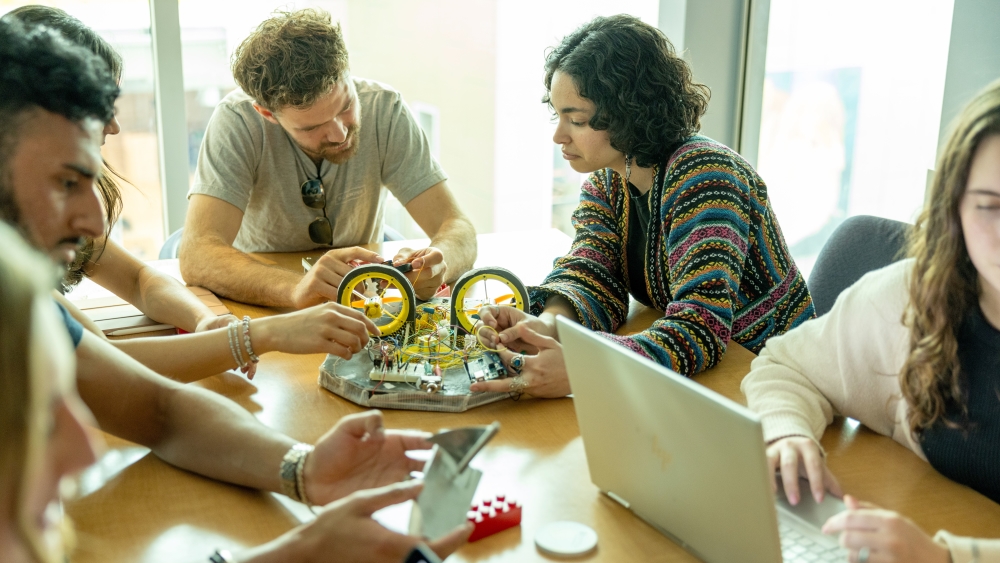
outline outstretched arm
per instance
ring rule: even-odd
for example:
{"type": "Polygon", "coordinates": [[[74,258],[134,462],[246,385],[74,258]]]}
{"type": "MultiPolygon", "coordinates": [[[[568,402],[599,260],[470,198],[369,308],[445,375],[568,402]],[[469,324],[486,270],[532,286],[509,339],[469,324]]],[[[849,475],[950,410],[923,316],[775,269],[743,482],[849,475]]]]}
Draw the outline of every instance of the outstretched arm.
{"type": "Polygon", "coordinates": [[[85,273],[95,282],[138,308],[147,316],[157,321],[175,326],[189,332],[194,332],[198,329],[205,329],[218,318],[204,303],[173,278],[140,261],[114,241],[105,239],[96,243],[104,248],[96,263],[88,263],[85,273]]]}
{"type": "Polygon", "coordinates": [[[243,213],[233,205],[215,197],[195,194],[191,198],[180,249],[180,264],[182,275],[188,283],[206,288],[220,295],[238,301],[266,306],[303,308],[330,300],[336,300],[337,289],[342,279],[351,270],[351,261],[378,262],[384,261],[377,253],[357,247],[331,250],[321,257],[306,275],[264,264],[232,247],[243,219],[243,213]]]}
{"type": "Polygon", "coordinates": [[[393,260],[397,263],[412,262],[415,270],[407,275],[412,282],[416,280],[415,289],[419,298],[429,299],[443,282],[452,283],[473,266],[477,253],[476,231],[470,220],[460,209],[446,182],[442,181],[423,192],[408,203],[406,209],[431,240],[429,248],[420,250],[402,249],[393,260]]]}
{"type": "Polygon", "coordinates": [[[619,234],[618,217],[625,209],[615,209],[616,202],[605,182],[605,174],[600,171],[591,175],[582,185],[580,204],[572,215],[575,235],[569,254],[557,260],[552,271],[538,287],[530,288],[532,311],[550,326],[549,336],[555,336],[554,315],[562,315],[575,320],[594,330],[613,332],[624,322],[628,310],[629,296],[623,269],[624,242],[619,234]]]}
{"type": "MultiPolygon", "coordinates": [[[[326,303],[295,312],[252,320],[249,324],[252,350],[259,356],[274,351],[289,353],[321,353],[330,354],[346,359],[361,351],[368,341],[369,334],[379,335],[378,328],[359,311],[333,303],[326,303]]],[[[221,328],[167,338],[151,337],[114,340],[110,343],[153,371],[181,382],[191,382],[239,367],[234,352],[234,348],[244,362],[250,362],[243,338],[242,322],[237,329],[235,346],[231,344],[228,328],[221,328]]],[[[103,338],[103,333],[74,305],[58,294],[55,298],[91,332],[103,338]]]]}
{"type": "MultiPolygon", "coordinates": [[[[94,415],[101,428],[109,433],[148,447],[164,461],[192,472],[234,484],[281,493],[280,469],[283,457],[297,441],[263,425],[237,404],[206,390],[173,382],[156,374],[108,343],[85,331],[77,351],[77,382],[80,395],[94,415]]],[[[342,418],[335,427],[318,440],[304,465],[304,481],[309,500],[318,505],[325,505],[359,489],[381,486],[401,480],[423,465],[405,455],[408,450],[430,447],[420,433],[387,431],[378,410],[342,418]]]]}
{"type": "Polygon", "coordinates": [[[156,374],[109,343],[86,331],[77,350],[77,378],[80,395],[93,413],[102,429],[112,434],[148,447],[168,463],[217,479],[245,486],[280,492],[279,469],[282,458],[295,441],[261,424],[249,413],[234,403],[205,390],[173,382],[156,374]]]}

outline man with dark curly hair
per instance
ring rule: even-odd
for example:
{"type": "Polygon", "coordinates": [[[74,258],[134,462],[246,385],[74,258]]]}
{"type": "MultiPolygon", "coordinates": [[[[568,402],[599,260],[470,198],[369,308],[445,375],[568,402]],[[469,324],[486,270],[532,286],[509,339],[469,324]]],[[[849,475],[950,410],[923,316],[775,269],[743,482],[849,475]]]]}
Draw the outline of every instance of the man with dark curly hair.
{"type": "Polygon", "coordinates": [[[352,246],[382,241],[386,192],[392,192],[431,239],[428,249],[402,249],[393,262],[412,264],[408,275],[419,298],[429,299],[444,281],[454,281],[473,264],[476,254],[475,230],[447,187],[445,172],[431,155],[428,141],[399,93],[384,84],[351,76],[341,26],[332,24],[330,14],[313,8],[278,14],[262,23],[234,52],[232,68],[240,89],[224,97],[210,120],[200,152],[180,254],[181,270],[186,280],[236,300],[263,305],[301,308],[336,298],[337,288],[354,261],[373,262],[384,260],[373,252],[352,246]],[[302,251],[315,248],[346,247],[328,251],[305,276],[257,262],[247,252],[302,251]]]}
{"type": "Polygon", "coordinates": [[[93,196],[93,183],[100,168],[99,139],[105,123],[113,117],[118,88],[103,63],[80,50],[70,49],[60,35],[50,29],[28,34],[19,23],[8,22],[3,29],[8,39],[0,44],[0,57],[6,62],[0,69],[0,138],[0,218],[18,228],[26,239],[51,252],[52,259],[65,264],[71,263],[83,236],[99,236],[103,229],[100,204],[93,196]],[[43,188],[60,187],[56,194],[43,188]],[[59,213],[49,213],[54,207],[59,213]]]}
{"type": "Polygon", "coordinates": [[[545,99],[559,120],[554,139],[575,171],[592,173],[582,187],[581,201],[572,218],[577,233],[570,253],[557,261],[542,285],[530,289],[533,316],[508,308],[488,308],[480,313],[485,323],[500,330],[499,341],[510,349],[529,351],[533,355],[503,353],[521,375],[509,381],[474,384],[473,390],[521,391],[540,396],[563,396],[570,392],[555,328],[555,315],[564,315],[688,377],[716,365],[732,340],[757,353],[768,338],[785,332],[814,316],[812,301],[803,278],[789,252],[768,199],[765,184],[749,164],[733,150],[697,133],[710,96],[708,88],[693,81],[690,69],[660,30],[630,16],[597,17],[566,37],[546,58],[545,99]],[[626,320],[630,297],[664,313],[649,329],[627,337],[613,334],[626,320]]]}

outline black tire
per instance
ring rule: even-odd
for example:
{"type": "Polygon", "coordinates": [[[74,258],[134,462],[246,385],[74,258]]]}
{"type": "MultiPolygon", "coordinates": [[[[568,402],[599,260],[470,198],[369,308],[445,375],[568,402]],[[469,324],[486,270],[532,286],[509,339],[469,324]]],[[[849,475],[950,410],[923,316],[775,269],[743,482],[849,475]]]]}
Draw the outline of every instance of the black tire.
{"type": "Polygon", "coordinates": [[[338,289],[337,303],[343,304],[346,291],[358,277],[371,272],[379,272],[392,279],[403,292],[403,297],[408,303],[408,312],[404,323],[394,333],[399,331],[415,321],[416,307],[417,303],[413,287],[409,279],[393,267],[381,264],[365,264],[352,269],[343,279],[338,289]]]}
{"type": "MultiPolygon", "coordinates": [[[[452,296],[458,295],[463,287],[477,282],[476,278],[485,274],[491,274],[502,278],[510,283],[523,297],[523,303],[521,307],[515,307],[526,312],[530,306],[529,296],[525,286],[517,276],[512,272],[504,268],[498,267],[486,267],[468,271],[455,282],[452,288],[452,296]]],[[[470,333],[459,323],[458,310],[458,305],[453,298],[451,301],[451,315],[452,323],[461,333],[466,334],[470,333]]]]}

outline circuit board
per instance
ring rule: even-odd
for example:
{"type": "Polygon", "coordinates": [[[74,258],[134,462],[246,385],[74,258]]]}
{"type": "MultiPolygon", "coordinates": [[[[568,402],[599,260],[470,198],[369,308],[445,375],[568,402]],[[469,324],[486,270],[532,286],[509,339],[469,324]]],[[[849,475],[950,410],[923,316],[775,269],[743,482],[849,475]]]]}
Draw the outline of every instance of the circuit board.
{"type": "MultiPolygon", "coordinates": [[[[329,355],[320,368],[319,384],[325,389],[364,407],[447,412],[460,412],[479,406],[508,398],[510,393],[472,393],[469,388],[471,384],[470,373],[491,379],[501,377],[506,371],[497,355],[491,352],[484,352],[481,356],[461,365],[440,369],[441,388],[433,391],[421,388],[418,378],[412,377],[407,381],[390,381],[374,378],[375,363],[366,353],[356,354],[350,361],[329,355]]],[[[422,374],[425,370],[420,364],[407,363],[413,374],[422,374]]]]}

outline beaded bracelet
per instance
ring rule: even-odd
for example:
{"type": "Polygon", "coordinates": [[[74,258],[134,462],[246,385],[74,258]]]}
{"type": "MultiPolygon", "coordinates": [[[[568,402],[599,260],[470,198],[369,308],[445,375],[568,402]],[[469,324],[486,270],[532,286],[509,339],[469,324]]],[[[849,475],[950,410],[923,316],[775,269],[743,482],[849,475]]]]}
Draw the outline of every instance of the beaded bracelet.
{"type": "Polygon", "coordinates": [[[306,454],[302,456],[296,468],[296,487],[301,501],[308,506],[312,504],[309,500],[306,493],[304,477],[304,472],[306,461],[310,453],[313,453],[311,448],[306,454]]]}
{"type": "Polygon", "coordinates": [[[304,468],[308,455],[313,451],[314,446],[299,443],[292,447],[285,455],[281,464],[279,474],[283,493],[290,498],[308,505],[311,505],[305,491],[304,474],[304,468]]]}
{"type": "Polygon", "coordinates": [[[255,364],[258,363],[260,358],[254,353],[251,342],[250,321],[251,320],[249,316],[243,316],[243,334],[245,347],[251,362],[255,364]]]}
{"type": "Polygon", "coordinates": [[[239,321],[231,321],[228,326],[228,333],[230,349],[234,359],[241,370],[245,370],[248,364],[243,359],[242,354],[239,348],[239,341],[237,333],[239,321]]]}

